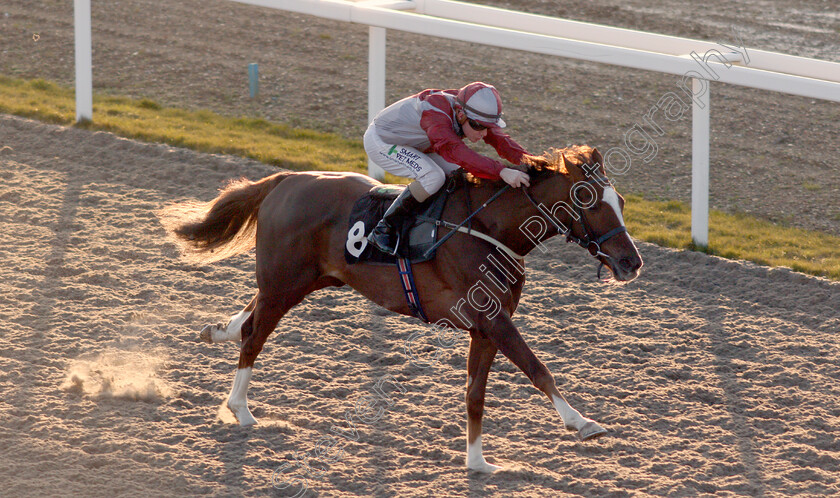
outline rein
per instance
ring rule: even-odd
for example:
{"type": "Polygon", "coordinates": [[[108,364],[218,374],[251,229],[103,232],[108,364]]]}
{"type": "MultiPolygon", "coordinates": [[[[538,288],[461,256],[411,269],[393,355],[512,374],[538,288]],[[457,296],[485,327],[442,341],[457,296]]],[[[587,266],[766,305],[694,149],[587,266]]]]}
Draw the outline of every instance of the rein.
{"type": "MultiPolygon", "coordinates": [[[[595,237],[583,213],[582,209],[577,203],[573,203],[577,211],[579,219],[585,233],[584,238],[573,236],[571,227],[565,229],[549,214],[544,211],[525,186],[521,190],[540,215],[554,226],[558,235],[565,235],[567,243],[572,242],[588,250],[593,257],[597,258],[602,257],[612,264],[616,264],[613,258],[601,250],[601,245],[611,238],[627,231],[626,226],[620,226],[612,229],[599,237],[595,237]]],[[[526,257],[515,252],[501,242],[488,235],[469,228],[465,228],[464,224],[471,223],[472,218],[494,201],[510,188],[509,184],[505,185],[460,223],[456,225],[444,220],[435,220],[421,215],[416,218],[450,229],[448,233],[427,250],[423,256],[427,256],[438,248],[457,232],[461,232],[481,239],[491,243],[510,256],[516,259],[522,259],[526,257]]],[[[606,263],[599,259],[599,265],[597,271],[597,278],[601,281],[601,272],[606,263]]],[[[594,184],[600,180],[609,182],[605,177],[591,178],[585,183],[594,184]]]]}
{"type": "MultiPolygon", "coordinates": [[[[587,222],[582,209],[577,203],[574,203],[581,224],[585,233],[584,237],[580,238],[573,235],[571,226],[565,229],[555,220],[553,216],[544,212],[527,189],[522,187],[522,192],[543,218],[547,219],[555,227],[557,234],[566,236],[566,243],[572,242],[589,251],[591,255],[597,259],[599,256],[607,260],[612,264],[616,264],[613,258],[601,250],[601,245],[608,240],[617,235],[627,232],[626,226],[621,226],[617,227],[596,238],[587,222]]],[[[601,272],[606,263],[599,259],[599,265],[597,271],[597,278],[601,281],[601,272]]],[[[597,183],[600,180],[609,181],[602,177],[589,179],[586,183],[591,184],[597,183]]]]}
{"type": "MultiPolygon", "coordinates": [[[[453,234],[457,231],[486,241],[492,244],[512,258],[517,259],[523,259],[526,257],[517,253],[498,240],[488,235],[473,229],[453,224],[444,220],[436,220],[421,215],[416,217],[420,220],[430,222],[436,225],[453,230],[448,235],[453,234]]],[[[431,248],[427,252],[434,250],[439,244],[437,244],[431,248]]]]}
{"type": "Polygon", "coordinates": [[[503,194],[511,186],[505,185],[466,218],[461,223],[457,225],[441,220],[434,220],[423,217],[417,217],[426,221],[430,221],[439,226],[443,226],[452,230],[439,240],[423,254],[427,256],[438,248],[456,233],[460,231],[477,237],[492,243],[510,255],[514,256],[519,259],[524,259],[524,256],[518,255],[502,243],[487,235],[471,229],[464,228],[464,225],[471,221],[472,218],[503,194]]]}

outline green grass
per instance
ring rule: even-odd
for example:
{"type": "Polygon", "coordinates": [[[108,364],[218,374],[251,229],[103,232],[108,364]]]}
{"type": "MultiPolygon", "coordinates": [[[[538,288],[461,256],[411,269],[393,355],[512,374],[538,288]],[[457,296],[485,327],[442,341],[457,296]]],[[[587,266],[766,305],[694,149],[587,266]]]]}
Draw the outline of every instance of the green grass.
{"type": "Polygon", "coordinates": [[[840,281],[840,238],[819,232],[784,226],[743,214],[730,214],[714,210],[710,212],[709,247],[697,247],[690,238],[691,222],[690,206],[679,201],[650,201],[636,195],[627,195],[625,213],[629,232],[636,238],[664,246],[694,250],[732,259],[743,259],[770,266],[785,266],[801,272],[827,277],[840,281]]]}
{"type": "MultiPolygon", "coordinates": [[[[344,139],[340,136],[295,128],[250,117],[233,118],[206,111],[194,111],[165,107],[149,99],[136,100],[123,97],[94,96],[94,122],[78,125],[91,129],[109,131],[124,137],[191,148],[203,152],[233,154],[248,157],[270,164],[294,170],[325,170],[367,172],[367,160],[361,142],[344,139]]],[[[28,117],[52,123],[69,125],[75,122],[75,98],[72,90],[43,80],[27,81],[0,76],[0,112],[28,117]]]]}
{"type": "MultiPolygon", "coordinates": [[[[207,111],[191,111],[163,106],[151,100],[96,96],[94,100],[94,122],[76,125],[90,129],[111,131],[121,136],[191,148],[203,152],[235,154],[293,170],[325,170],[366,172],[366,158],[361,142],[348,140],[335,135],[293,128],[261,119],[228,117],[207,111]]],[[[625,210],[629,231],[636,238],[669,247],[697,250],[729,258],[750,260],[763,265],[786,266],[799,271],[840,281],[840,238],[823,233],[782,226],[745,215],[710,212],[710,247],[694,247],[690,237],[690,209],[686,204],[676,201],[653,201],[629,194],[625,210]]],[[[43,80],[28,81],[0,76],[0,112],[18,115],[53,123],[72,125],[75,119],[74,94],[72,90],[43,80]]],[[[388,175],[385,180],[394,182],[396,178],[388,175]]]]}

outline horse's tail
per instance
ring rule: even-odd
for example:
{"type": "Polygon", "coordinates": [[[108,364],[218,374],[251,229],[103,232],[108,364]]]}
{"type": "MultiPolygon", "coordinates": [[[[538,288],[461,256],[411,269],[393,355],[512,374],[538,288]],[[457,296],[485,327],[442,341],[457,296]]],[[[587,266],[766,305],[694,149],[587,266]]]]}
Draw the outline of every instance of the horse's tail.
{"type": "Polygon", "coordinates": [[[255,182],[244,178],[230,181],[221,191],[217,198],[205,204],[191,203],[183,203],[167,207],[160,214],[162,224],[173,235],[181,247],[183,254],[189,259],[204,262],[214,262],[247,251],[254,247],[257,221],[260,205],[267,195],[282,181],[294,173],[282,172],[264,178],[255,182]]]}

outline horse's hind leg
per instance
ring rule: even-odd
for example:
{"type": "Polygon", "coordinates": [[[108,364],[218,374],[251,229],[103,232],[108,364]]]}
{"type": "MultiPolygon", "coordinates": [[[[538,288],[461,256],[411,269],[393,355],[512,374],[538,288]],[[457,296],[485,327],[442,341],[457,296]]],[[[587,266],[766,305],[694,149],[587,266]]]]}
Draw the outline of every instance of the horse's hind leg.
{"type": "Polygon", "coordinates": [[[258,295],[256,295],[244,309],[238,313],[232,316],[226,325],[218,324],[211,324],[204,326],[200,333],[200,338],[203,342],[212,343],[231,341],[241,342],[241,328],[245,322],[251,315],[256,303],[258,295]]]}
{"type": "Polygon", "coordinates": [[[267,338],[276,327],[279,321],[288,310],[302,300],[308,292],[294,293],[278,296],[269,297],[262,292],[257,295],[254,310],[245,321],[242,328],[242,341],[238,366],[231,391],[228,398],[227,406],[235,416],[240,425],[245,426],[256,424],[257,420],[253,416],[248,407],[247,392],[253,365],[267,338]]]}

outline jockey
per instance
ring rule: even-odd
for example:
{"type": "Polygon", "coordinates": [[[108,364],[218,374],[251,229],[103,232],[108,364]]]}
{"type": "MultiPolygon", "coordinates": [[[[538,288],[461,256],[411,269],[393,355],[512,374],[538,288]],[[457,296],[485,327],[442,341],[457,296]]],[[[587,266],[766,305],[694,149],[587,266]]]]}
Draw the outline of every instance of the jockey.
{"type": "Polygon", "coordinates": [[[394,175],[415,179],[394,201],[368,237],[369,242],[385,253],[395,254],[400,241],[391,241],[394,228],[423,202],[443,186],[446,175],[460,167],[478,177],[493,180],[501,179],[513,187],[530,184],[527,173],[506,166],[501,162],[476,153],[463,142],[464,137],[474,143],[482,139],[494,148],[501,157],[517,165],[528,152],[500,130],[507,125],[502,118],[502,103],[496,87],[480,82],[473,82],[458,90],[440,90],[428,89],[394,103],[377,114],[364,135],[364,144],[367,155],[373,162],[394,175]]]}

